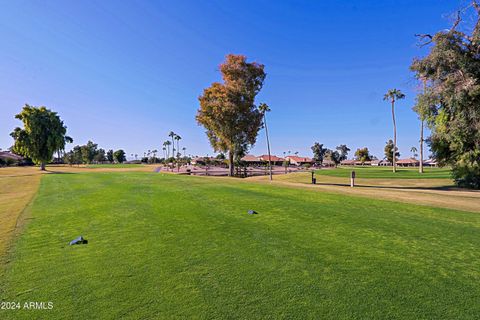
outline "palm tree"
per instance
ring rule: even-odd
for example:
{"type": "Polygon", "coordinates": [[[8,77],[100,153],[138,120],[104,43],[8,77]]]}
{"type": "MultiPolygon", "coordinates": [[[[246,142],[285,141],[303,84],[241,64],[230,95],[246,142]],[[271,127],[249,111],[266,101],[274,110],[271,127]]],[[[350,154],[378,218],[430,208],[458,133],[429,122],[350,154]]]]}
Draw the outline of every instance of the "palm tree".
{"type": "Polygon", "coordinates": [[[153,155],[153,160],[155,164],[156,162],[156,153],[159,151],[156,149],[152,151],[153,155]]]}
{"type": "Polygon", "coordinates": [[[174,140],[176,135],[173,131],[170,131],[168,136],[171,137],[172,141],[172,157],[175,157],[175,144],[174,140]]]}
{"type": "Polygon", "coordinates": [[[180,153],[179,142],[182,138],[178,135],[176,134],[174,138],[177,142],[177,158],[178,158],[180,153]]]}
{"type": "Polygon", "coordinates": [[[167,157],[166,152],[166,150],[165,143],[163,149],[162,147],[164,159],[166,159],[166,155],[167,157]]]}
{"type": "Polygon", "coordinates": [[[260,111],[263,115],[265,128],[267,144],[268,156],[269,161],[268,159],[269,172],[270,180],[272,180],[272,173],[271,156],[269,139],[267,123],[266,118],[266,113],[271,111],[271,110],[267,104],[263,103],[259,105],[259,109],[260,111]]]}
{"type": "Polygon", "coordinates": [[[186,147],[184,147],[182,148],[184,155],[185,158],[186,156],[186,147]]]}
{"type": "MultiPolygon", "coordinates": [[[[423,173],[424,172],[423,165],[423,152],[424,132],[424,126],[425,116],[424,112],[420,112],[421,127],[420,134],[420,158],[419,169],[419,173],[423,173]]],[[[423,82],[423,93],[426,94],[427,86],[427,81],[424,77],[423,82]]]]}
{"type": "Polygon", "coordinates": [[[400,90],[396,89],[391,89],[387,91],[387,92],[384,96],[383,100],[386,101],[390,101],[391,103],[391,108],[393,123],[394,133],[394,137],[393,144],[394,142],[393,153],[393,172],[396,172],[396,163],[395,154],[397,149],[396,138],[396,125],[394,108],[395,106],[395,102],[397,101],[405,98],[405,96],[400,90]]]}
{"type": "Polygon", "coordinates": [[[412,153],[414,159],[416,159],[418,149],[417,151],[417,149],[414,145],[410,150],[412,153]]]}
{"type": "Polygon", "coordinates": [[[167,148],[167,159],[170,158],[170,148],[171,142],[167,140],[167,141],[164,142],[164,144],[167,148]]]}

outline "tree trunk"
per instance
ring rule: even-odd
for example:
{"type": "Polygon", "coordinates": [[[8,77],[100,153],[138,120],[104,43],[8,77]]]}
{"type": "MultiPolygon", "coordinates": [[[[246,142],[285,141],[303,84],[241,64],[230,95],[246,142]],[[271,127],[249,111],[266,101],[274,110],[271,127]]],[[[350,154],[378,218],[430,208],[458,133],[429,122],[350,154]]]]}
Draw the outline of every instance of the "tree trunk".
{"type": "Polygon", "coordinates": [[[41,171],[45,171],[46,170],[45,167],[46,165],[44,161],[42,161],[40,165],[40,169],[41,171]]]}
{"type": "MultiPolygon", "coordinates": [[[[423,167],[423,147],[424,137],[423,139],[424,125],[423,114],[420,114],[421,120],[420,142],[420,158],[419,169],[419,173],[423,173],[424,172],[423,167]]],[[[423,79],[423,89],[424,95],[426,92],[427,84],[426,79],[423,79]]]]}
{"type": "Polygon", "coordinates": [[[423,167],[423,140],[424,122],[425,121],[421,120],[421,124],[420,139],[420,158],[419,169],[419,173],[423,173],[424,172],[423,167]]]}
{"type": "Polygon", "coordinates": [[[232,150],[230,150],[229,153],[229,176],[232,177],[234,176],[234,154],[232,150]]]}
{"type": "Polygon", "coordinates": [[[269,160],[268,159],[269,171],[270,181],[272,181],[272,173],[271,156],[269,140],[268,131],[267,125],[265,112],[264,114],[264,118],[265,128],[267,143],[268,154],[269,160]]]}
{"type": "Polygon", "coordinates": [[[393,156],[392,160],[393,168],[393,172],[396,172],[396,148],[397,150],[396,143],[396,125],[394,109],[394,105],[395,101],[393,99],[392,102],[392,115],[394,131],[394,136],[393,156]]]}

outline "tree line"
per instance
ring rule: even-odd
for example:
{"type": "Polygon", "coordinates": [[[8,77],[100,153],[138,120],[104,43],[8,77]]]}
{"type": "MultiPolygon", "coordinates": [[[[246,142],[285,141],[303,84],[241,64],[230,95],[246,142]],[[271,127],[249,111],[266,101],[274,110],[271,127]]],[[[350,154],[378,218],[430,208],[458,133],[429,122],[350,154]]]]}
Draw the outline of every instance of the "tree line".
{"type": "Polygon", "coordinates": [[[124,150],[120,149],[115,151],[112,149],[106,151],[102,148],[98,148],[98,144],[88,141],[87,144],[74,146],[72,150],[68,152],[64,155],[63,159],[65,163],[70,165],[77,164],[77,165],[81,164],[104,163],[106,162],[111,163],[122,163],[126,161],[126,154],[124,150]]]}
{"type": "MultiPolygon", "coordinates": [[[[427,144],[440,166],[451,166],[455,183],[460,186],[480,189],[480,5],[474,0],[469,7],[458,12],[457,17],[451,28],[432,34],[418,34],[421,44],[428,52],[424,57],[414,59],[410,67],[423,89],[416,97],[413,109],[418,115],[420,122],[419,150],[420,154],[420,172],[423,172],[423,143],[427,144]],[[465,14],[469,22],[474,22],[472,28],[461,27],[465,14]],[[428,138],[424,138],[424,127],[429,127],[431,134],[428,138]]],[[[229,173],[233,175],[235,165],[255,143],[259,130],[266,127],[266,113],[271,109],[255,103],[255,99],[262,88],[266,75],[264,65],[256,62],[248,62],[246,56],[229,54],[220,66],[222,82],[215,82],[200,95],[196,121],[205,128],[207,138],[215,151],[228,153],[229,173]]],[[[54,153],[64,153],[66,143],[74,142],[66,133],[67,128],[56,113],[44,107],[37,108],[27,105],[15,117],[23,122],[24,128],[15,128],[11,134],[14,140],[12,151],[28,158],[45,170],[45,164],[51,160],[54,153]]],[[[391,106],[393,129],[393,139],[388,141],[385,147],[386,158],[392,162],[395,172],[398,153],[395,111],[396,103],[406,97],[399,89],[391,89],[383,97],[391,106]]],[[[92,153],[93,143],[78,147],[67,156],[70,160],[86,162],[104,158],[100,149],[92,153]]],[[[181,157],[179,142],[182,138],[171,131],[163,146],[164,158],[178,162],[181,157]]],[[[317,144],[314,151],[314,160],[321,163],[326,155],[336,164],[345,155],[340,149],[328,150],[317,144]]],[[[359,148],[355,153],[356,158],[365,161],[372,158],[367,148],[359,148]]],[[[117,150],[119,156],[115,159],[115,152],[109,159],[120,162],[124,156],[123,150],[117,150]]],[[[411,151],[416,154],[417,148],[413,147],[411,151]]],[[[267,136],[267,148],[271,147],[267,136]]],[[[109,161],[108,151],[104,156],[109,161]]]]}

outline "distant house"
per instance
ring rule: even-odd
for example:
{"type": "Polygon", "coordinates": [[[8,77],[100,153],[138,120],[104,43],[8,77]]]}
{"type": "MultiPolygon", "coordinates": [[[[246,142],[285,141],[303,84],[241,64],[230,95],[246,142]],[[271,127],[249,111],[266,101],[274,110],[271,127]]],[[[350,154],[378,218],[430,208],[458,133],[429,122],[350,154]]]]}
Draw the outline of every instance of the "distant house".
{"type": "MultiPolygon", "coordinates": [[[[274,155],[271,155],[270,158],[270,162],[271,160],[272,165],[276,165],[280,166],[283,164],[284,160],[283,158],[278,157],[274,155]]],[[[262,155],[258,157],[261,161],[268,162],[269,160],[269,156],[267,155],[262,155]]]]}
{"type": "Polygon", "coordinates": [[[341,165],[350,166],[356,165],[355,164],[356,160],[344,160],[340,162],[341,165]]]}
{"type": "Polygon", "coordinates": [[[252,166],[261,165],[263,164],[263,160],[259,157],[252,155],[245,155],[242,159],[241,157],[241,161],[245,162],[246,164],[252,166]]]}
{"type": "Polygon", "coordinates": [[[23,157],[13,153],[6,151],[0,151],[0,159],[4,161],[4,162],[8,164],[9,163],[13,164],[14,163],[20,162],[24,159],[23,157]]]}
{"type": "Polygon", "coordinates": [[[355,160],[355,161],[354,165],[359,166],[369,166],[371,165],[371,161],[365,161],[363,162],[359,160],[355,160]]]}
{"type": "Polygon", "coordinates": [[[423,162],[424,166],[437,167],[438,165],[437,161],[434,159],[429,159],[423,162]]]}
{"type": "Polygon", "coordinates": [[[325,160],[323,160],[322,165],[322,166],[327,167],[333,167],[335,166],[335,162],[331,160],[327,159],[325,160]]]}
{"type": "Polygon", "coordinates": [[[376,159],[378,160],[375,160],[371,161],[371,165],[374,166],[391,166],[391,163],[387,160],[386,159],[380,160],[376,159]]]}
{"type": "Polygon", "coordinates": [[[419,165],[419,161],[415,159],[411,158],[407,159],[401,159],[397,161],[396,162],[397,165],[403,167],[412,167],[417,166],[419,165]]]}
{"type": "Polygon", "coordinates": [[[312,164],[313,162],[314,161],[310,158],[306,157],[290,156],[285,157],[286,160],[289,160],[290,164],[292,164],[298,166],[304,165],[307,164],[312,164]]]}
{"type": "Polygon", "coordinates": [[[359,160],[344,160],[339,164],[347,166],[368,166],[372,165],[372,162],[376,160],[370,161],[365,161],[363,162],[359,160]]]}

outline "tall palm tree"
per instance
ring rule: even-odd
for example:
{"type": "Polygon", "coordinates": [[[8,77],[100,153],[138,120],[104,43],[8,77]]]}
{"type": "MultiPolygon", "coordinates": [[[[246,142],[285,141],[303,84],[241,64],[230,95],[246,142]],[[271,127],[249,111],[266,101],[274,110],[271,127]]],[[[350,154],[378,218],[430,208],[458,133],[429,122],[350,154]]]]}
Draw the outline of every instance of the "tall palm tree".
{"type": "MultiPolygon", "coordinates": [[[[423,152],[424,132],[424,127],[425,115],[423,111],[421,112],[420,113],[421,126],[420,135],[420,158],[419,169],[419,173],[423,173],[424,172],[423,165],[423,152]]],[[[426,94],[427,86],[427,81],[424,77],[423,82],[423,93],[426,94]]]]}
{"type": "Polygon", "coordinates": [[[167,141],[164,142],[164,144],[167,148],[167,159],[170,158],[170,148],[171,142],[167,140],[167,141]]]}
{"type": "Polygon", "coordinates": [[[159,151],[156,149],[152,151],[153,156],[153,160],[155,164],[156,162],[156,153],[159,151]]]}
{"type": "Polygon", "coordinates": [[[162,147],[164,159],[166,159],[166,155],[167,157],[166,152],[166,150],[165,143],[163,149],[162,147]]]}
{"type": "Polygon", "coordinates": [[[175,157],[175,144],[174,140],[176,135],[173,131],[170,131],[168,136],[171,137],[172,141],[171,140],[172,148],[172,157],[175,157]]]}
{"type": "Polygon", "coordinates": [[[268,156],[269,161],[268,159],[269,172],[270,180],[272,180],[272,173],[271,156],[269,139],[267,123],[266,118],[266,113],[271,111],[271,110],[267,104],[263,103],[259,105],[259,109],[260,111],[263,115],[265,128],[267,144],[268,156]]]}
{"type": "Polygon", "coordinates": [[[186,156],[186,147],[184,147],[182,148],[184,155],[185,158],[186,156]]]}
{"type": "Polygon", "coordinates": [[[179,146],[179,142],[182,138],[178,135],[176,134],[174,138],[177,142],[177,159],[179,156],[180,150],[179,146]]]}
{"type": "Polygon", "coordinates": [[[394,108],[395,106],[395,102],[397,101],[405,98],[405,96],[400,90],[396,89],[391,89],[387,91],[387,92],[384,96],[383,100],[386,101],[390,101],[391,103],[391,108],[393,123],[394,133],[394,137],[393,144],[394,142],[393,151],[393,172],[396,172],[396,161],[395,157],[397,149],[396,138],[396,124],[394,108]]]}

